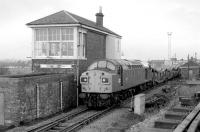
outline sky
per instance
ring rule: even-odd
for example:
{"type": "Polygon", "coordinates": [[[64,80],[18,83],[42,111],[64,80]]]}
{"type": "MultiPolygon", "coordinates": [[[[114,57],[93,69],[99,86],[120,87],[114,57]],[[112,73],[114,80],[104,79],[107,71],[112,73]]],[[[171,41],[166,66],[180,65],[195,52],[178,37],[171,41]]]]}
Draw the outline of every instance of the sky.
{"type": "Polygon", "coordinates": [[[1,38],[0,45],[0,59],[25,59],[31,56],[32,30],[25,24],[30,22],[57,12],[63,10],[65,10],[83,17],[93,21],[96,21],[95,13],[99,11],[99,6],[102,6],[102,11],[104,15],[104,26],[122,36],[122,40],[121,41],[124,58],[145,60],[160,59],[168,59],[168,39],[167,32],[172,32],[171,47],[172,53],[172,57],[176,56],[178,59],[187,58],[187,55],[194,56],[195,52],[197,53],[197,57],[200,58],[200,0],[0,0],[0,34],[1,38]]]}

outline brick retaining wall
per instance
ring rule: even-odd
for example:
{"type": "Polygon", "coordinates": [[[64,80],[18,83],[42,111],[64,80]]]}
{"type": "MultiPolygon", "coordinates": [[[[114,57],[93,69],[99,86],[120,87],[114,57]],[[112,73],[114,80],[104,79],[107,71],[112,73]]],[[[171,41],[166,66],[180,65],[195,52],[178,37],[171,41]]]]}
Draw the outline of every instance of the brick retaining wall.
{"type": "Polygon", "coordinates": [[[74,82],[73,84],[74,77],[73,75],[59,74],[33,74],[35,75],[15,76],[0,76],[0,93],[4,93],[4,125],[8,125],[17,124],[21,121],[27,121],[48,116],[57,112],[61,111],[61,102],[60,98],[61,94],[61,83],[62,81],[63,109],[66,109],[70,107],[75,107],[76,103],[76,88],[74,82]],[[40,94],[37,94],[37,90],[38,92],[40,94]],[[39,104],[36,103],[39,102],[39,104]]]}

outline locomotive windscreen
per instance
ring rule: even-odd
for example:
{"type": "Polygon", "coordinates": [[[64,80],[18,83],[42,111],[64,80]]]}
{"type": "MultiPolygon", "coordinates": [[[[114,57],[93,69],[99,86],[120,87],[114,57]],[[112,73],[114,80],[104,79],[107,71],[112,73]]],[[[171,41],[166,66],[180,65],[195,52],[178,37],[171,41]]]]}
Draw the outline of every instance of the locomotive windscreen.
{"type": "Polygon", "coordinates": [[[106,61],[98,61],[92,64],[88,67],[88,70],[101,69],[115,70],[115,65],[110,62],[106,61]]]}

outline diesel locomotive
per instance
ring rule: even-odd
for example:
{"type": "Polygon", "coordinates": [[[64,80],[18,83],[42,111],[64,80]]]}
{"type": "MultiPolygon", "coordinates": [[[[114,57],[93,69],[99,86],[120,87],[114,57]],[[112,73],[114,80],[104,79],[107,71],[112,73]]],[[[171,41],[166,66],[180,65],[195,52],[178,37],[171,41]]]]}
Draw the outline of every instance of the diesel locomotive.
{"type": "Polygon", "coordinates": [[[145,90],[159,83],[161,83],[178,76],[178,69],[158,71],[150,67],[144,67],[140,62],[136,61],[132,61],[121,59],[117,60],[111,59],[102,59],[104,60],[100,60],[96,61],[89,66],[87,71],[84,72],[80,77],[81,88],[81,92],[79,96],[84,102],[89,107],[96,107],[109,106],[118,103],[122,100],[126,99],[126,98],[131,96],[137,92],[143,90],[145,90]]]}

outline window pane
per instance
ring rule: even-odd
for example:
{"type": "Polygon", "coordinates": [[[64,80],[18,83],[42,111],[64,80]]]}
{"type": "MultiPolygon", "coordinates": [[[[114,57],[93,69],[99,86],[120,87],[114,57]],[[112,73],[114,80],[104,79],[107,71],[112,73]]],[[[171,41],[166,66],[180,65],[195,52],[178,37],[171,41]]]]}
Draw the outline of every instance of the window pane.
{"type": "Polygon", "coordinates": [[[86,34],[83,34],[83,47],[82,45],[83,52],[82,56],[85,57],[85,52],[86,40],[86,34]]]}
{"type": "Polygon", "coordinates": [[[92,70],[97,68],[97,62],[93,63],[93,64],[89,66],[88,70],[92,70]]]}
{"type": "Polygon", "coordinates": [[[73,46],[73,42],[68,42],[68,56],[73,56],[73,52],[74,50],[73,46]]]}
{"type": "Polygon", "coordinates": [[[69,34],[73,34],[73,28],[69,28],[69,34]]]}
{"type": "Polygon", "coordinates": [[[44,40],[47,41],[47,35],[48,33],[46,28],[44,31],[44,40]]]}
{"type": "Polygon", "coordinates": [[[47,56],[47,43],[45,42],[36,42],[35,45],[35,52],[36,56],[47,56]]]}
{"type": "Polygon", "coordinates": [[[73,35],[74,31],[73,28],[63,28],[61,29],[62,35],[62,40],[73,40],[74,36],[73,38],[74,33],[73,35]]]}
{"type": "Polygon", "coordinates": [[[81,36],[81,32],[79,32],[79,36],[78,47],[77,46],[78,50],[78,56],[82,55],[81,54],[81,50],[82,52],[81,47],[81,38],[82,40],[81,36]]]}
{"type": "Polygon", "coordinates": [[[61,51],[62,55],[63,56],[67,56],[67,43],[62,43],[62,49],[61,47],[62,53],[61,51]]]}
{"type": "Polygon", "coordinates": [[[45,28],[41,28],[43,29],[35,29],[35,34],[36,32],[35,36],[35,40],[38,41],[47,41],[47,29],[45,28]]]}
{"type": "Polygon", "coordinates": [[[120,41],[118,40],[117,49],[118,53],[120,50],[120,41]]]}
{"type": "Polygon", "coordinates": [[[61,34],[60,33],[60,28],[49,28],[48,32],[49,30],[49,40],[52,41],[59,41],[60,39],[61,34]]]}
{"type": "Polygon", "coordinates": [[[79,32],[79,40],[78,44],[79,42],[78,51],[78,55],[82,57],[85,57],[85,52],[86,38],[86,34],[79,32]]]}
{"type": "Polygon", "coordinates": [[[69,40],[73,40],[73,35],[69,35],[69,40]]]}
{"type": "Polygon", "coordinates": [[[60,43],[58,42],[50,42],[49,45],[49,55],[52,56],[59,56],[60,54],[59,55],[60,49],[60,43]]]}
{"type": "Polygon", "coordinates": [[[35,40],[38,41],[39,41],[39,30],[37,28],[35,31],[35,40]]]}
{"type": "Polygon", "coordinates": [[[98,68],[106,68],[106,61],[99,61],[98,64],[98,68]]]}
{"type": "Polygon", "coordinates": [[[64,42],[63,41],[61,50],[62,52],[62,56],[73,56],[74,53],[73,42],[64,42]]]}
{"type": "Polygon", "coordinates": [[[111,70],[115,70],[115,67],[112,63],[108,62],[107,63],[107,68],[111,70]]]}

